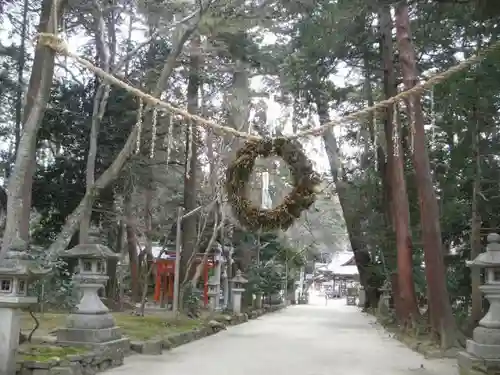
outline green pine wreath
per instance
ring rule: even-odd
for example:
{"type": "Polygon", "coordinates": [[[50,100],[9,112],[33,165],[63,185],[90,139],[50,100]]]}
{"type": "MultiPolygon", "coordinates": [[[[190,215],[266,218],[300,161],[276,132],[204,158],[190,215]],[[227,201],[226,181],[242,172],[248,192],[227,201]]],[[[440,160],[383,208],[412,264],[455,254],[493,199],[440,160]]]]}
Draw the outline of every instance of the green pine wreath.
{"type": "Polygon", "coordinates": [[[256,141],[247,141],[241,149],[237,152],[235,161],[228,166],[226,178],[226,188],[230,205],[233,213],[243,227],[249,230],[273,231],[279,229],[285,230],[290,227],[303,211],[308,209],[315,201],[319,178],[313,169],[311,161],[306,157],[299,142],[283,138],[275,138],[256,141]],[[291,171],[294,188],[290,194],[286,196],[281,204],[272,209],[264,209],[254,206],[248,197],[248,183],[254,167],[255,161],[258,156],[265,158],[272,156],[279,156],[286,162],[291,171]]]}

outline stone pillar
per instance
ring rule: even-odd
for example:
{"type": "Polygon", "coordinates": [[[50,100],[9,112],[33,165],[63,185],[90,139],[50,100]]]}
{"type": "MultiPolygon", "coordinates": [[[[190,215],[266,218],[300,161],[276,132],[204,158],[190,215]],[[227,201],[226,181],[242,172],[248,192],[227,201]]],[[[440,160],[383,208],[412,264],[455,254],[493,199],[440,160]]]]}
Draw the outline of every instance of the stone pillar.
{"type": "Polygon", "coordinates": [[[50,271],[39,268],[31,258],[28,251],[28,244],[23,241],[17,241],[8,250],[6,255],[0,265],[0,371],[0,375],[14,375],[16,372],[16,356],[19,343],[21,316],[21,309],[34,305],[38,303],[38,298],[33,296],[28,296],[28,283],[34,279],[40,277],[50,271]]]}
{"type": "Polygon", "coordinates": [[[358,305],[360,307],[364,307],[366,302],[366,292],[363,286],[360,286],[359,290],[358,305]]]}
{"type": "Polygon", "coordinates": [[[232,291],[232,309],[233,313],[238,314],[242,313],[241,312],[241,306],[242,294],[245,290],[242,288],[233,288],[232,291]]]}
{"type": "Polygon", "coordinates": [[[218,309],[219,294],[217,291],[217,287],[214,283],[209,280],[208,287],[208,293],[209,303],[208,308],[209,306],[210,311],[217,311],[218,309]]]}
{"type": "Polygon", "coordinates": [[[3,297],[0,297],[0,320],[2,323],[0,327],[0,336],[2,339],[0,342],[0,375],[12,375],[16,373],[16,357],[19,341],[20,329],[21,311],[20,309],[7,307],[3,297]]]}
{"type": "Polygon", "coordinates": [[[224,259],[222,255],[222,248],[217,248],[214,257],[215,266],[214,269],[214,274],[209,283],[209,289],[211,284],[213,287],[213,311],[217,311],[220,310],[220,296],[221,288],[222,268],[224,263],[224,259]]]}
{"type": "MultiPolygon", "coordinates": [[[[222,277],[224,284],[224,308],[228,308],[230,303],[231,297],[230,289],[231,289],[230,281],[232,276],[231,275],[231,271],[233,262],[232,256],[235,250],[229,242],[224,244],[224,252],[225,256],[224,269],[222,273],[222,277]]],[[[231,236],[228,234],[229,238],[231,236]]]]}
{"type": "Polygon", "coordinates": [[[485,269],[486,276],[485,285],[480,286],[480,289],[490,304],[488,312],[473,331],[473,338],[466,341],[466,350],[458,354],[457,358],[459,367],[459,371],[461,375],[472,374],[495,374],[500,373],[500,235],[495,233],[488,235],[487,240],[488,243],[486,252],[482,253],[475,259],[466,264],[471,267],[480,267],[485,269]]]}
{"type": "Polygon", "coordinates": [[[378,310],[378,314],[382,316],[386,316],[390,313],[391,307],[391,292],[392,290],[391,285],[389,281],[386,281],[382,287],[380,288],[381,294],[378,304],[377,308],[378,310]]]}
{"type": "Polygon", "coordinates": [[[237,314],[241,314],[241,306],[242,294],[245,290],[244,286],[248,281],[242,275],[241,271],[238,270],[235,277],[231,280],[232,284],[233,284],[231,289],[232,291],[232,309],[233,313],[237,314]]]}
{"type": "Polygon", "coordinates": [[[254,307],[257,309],[262,309],[262,308],[263,302],[262,304],[263,293],[261,292],[256,292],[255,295],[254,307]]]}

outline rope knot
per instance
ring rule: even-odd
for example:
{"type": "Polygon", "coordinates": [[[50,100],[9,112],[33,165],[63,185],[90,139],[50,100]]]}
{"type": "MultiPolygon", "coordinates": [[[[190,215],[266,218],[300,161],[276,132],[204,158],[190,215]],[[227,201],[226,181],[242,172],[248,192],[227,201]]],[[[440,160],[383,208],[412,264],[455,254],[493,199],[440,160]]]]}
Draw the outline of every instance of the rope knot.
{"type": "Polygon", "coordinates": [[[67,52],[67,46],[63,39],[56,35],[57,34],[47,33],[39,33],[36,37],[37,41],[41,44],[49,47],[58,53],[61,54],[65,55],[67,52]]]}

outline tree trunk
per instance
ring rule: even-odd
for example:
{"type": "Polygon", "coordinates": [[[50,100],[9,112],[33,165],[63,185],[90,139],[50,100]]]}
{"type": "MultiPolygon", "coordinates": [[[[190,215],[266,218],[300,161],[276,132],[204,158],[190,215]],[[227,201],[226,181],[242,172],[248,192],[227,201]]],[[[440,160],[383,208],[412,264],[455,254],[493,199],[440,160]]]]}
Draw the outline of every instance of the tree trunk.
{"type": "MultiPolygon", "coordinates": [[[[400,123],[398,118],[394,116],[394,106],[386,107],[384,128],[387,147],[388,170],[387,170],[391,193],[393,222],[396,236],[397,255],[398,295],[394,295],[399,321],[402,327],[412,323],[419,313],[416,297],[413,275],[412,240],[411,241],[409,207],[404,170],[404,155],[401,144],[400,123]]],[[[393,63],[393,41],[392,34],[393,24],[389,5],[380,7],[379,14],[379,20],[381,35],[381,43],[384,77],[384,90],[386,99],[397,94],[395,79],[395,75],[393,63]]]]}
{"type": "MultiPolygon", "coordinates": [[[[369,137],[371,142],[375,148],[377,163],[377,170],[382,181],[380,195],[382,203],[382,211],[383,225],[386,239],[383,244],[381,251],[384,258],[384,268],[392,270],[396,268],[396,257],[393,248],[393,242],[394,233],[393,228],[392,207],[388,169],[384,150],[380,142],[376,142],[376,133],[379,133],[375,126],[376,117],[373,114],[368,117],[368,123],[369,137]]],[[[373,93],[371,85],[370,62],[369,50],[367,47],[364,52],[365,92],[368,107],[374,106],[373,93]]],[[[361,164],[363,170],[367,169],[371,161],[368,154],[363,160],[364,164],[361,164]]]]}
{"type": "MultiPolygon", "coordinates": [[[[15,165],[9,180],[6,226],[3,236],[0,260],[1,261],[10,245],[17,239],[29,241],[29,226],[31,203],[32,184],[36,163],[36,142],[38,130],[45,111],[50,92],[54,70],[54,64],[55,52],[50,48],[39,43],[36,47],[35,54],[23,116],[23,130],[16,156],[15,165]]],[[[62,0],[56,2],[51,0],[43,0],[41,8],[40,23],[38,29],[38,33],[58,33],[53,27],[59,23],[66,1],[62,0]]]]}
{"type": "MultiPolygon", "coordinates": [[[[363,236],[359,220],[356,219],[349,202],[349,187],[347,182],[338,177],[341,170],[341,163],[335,136],[332,130],[328,128],[323,135],[326,151],[329,161],[331,173],[335,184],[340,204],[346,224],[348,235],[358,270],[361,284],[365,288],[367,299],[365,307],[370,308],[376,307],[378,303],[377,288],[372,281],[372,264],[370,255],[364,243],[363,236]]],[[[318,115],[320,119],[320,123],[326,123],[330,121],[326,103],[324,103],[319,93],[316,94],[316,103],[318,115]]]]}
{"type": "Polygon", "coordinates": [[[139,273],[139,262],[135,221],[133,216],[132,205],[131,192],[125,192],[124,207],[125,220],[126,242],[127,249],[129,260],[131,283],[132,302],[140,302],[139,293],[140,288],[139,273]]]}
{"type": "MultiPolygon", "coordinates": [[[[419,199],[422,234],[422,239],[424,250],[425,268],[428,287],[430,320],[433,333],[437,334],[440,338],[442,348],[448,348],[456,344],[457,338],[456,323],[453,316],[446,281],[446,270],[444,264],[438,205],[433,185],[427,148],[423,114],[420,97],[415,95],[410,98],[408,111],[414,127],[414,139],[413,164],[415,169],[419,199]]],[[[410,24],[408,6],[405,1],[397,4],[395,8],[396,26],[396,33],[405,88],[410,89],[416,85],[418,72],[416,66],[415,52],[411,39],[410,24]]]]}
{"type": "MultiPolygon", "coordinates": [[[[184,208],[186,213],[188,213],[197,207],[197,169],[199,168],[198,161],[198,144],[200,141],[197,125],[194,121],[189,121],[186,131],[186,156],[184,182],[184,208]]],[[[191,49],[190,66],[187,91],[188,111],[195,114],[199,111],[198,99],[201,82],[200,72],[201,62],[200,37],[196,34],[191,43],[191,49]]],[[[190,215],[182,221],[182,253],[180,265],[180,280],[184,280],[191,271],[188,267],[191,259],[196,252],[197,234],[197,224],[198,214],[190,215]]],[[[182,307],[182,301],[179,302],[182,307]]]]}
{"type": "Polygon", "coordinates": [[[15,146],[14,151],[16,155],[18,150],[20,140],[22,124],[22,112],[23,100],[24,78],[24,73],[26,57],[26,50],[25,46],[28,20],[29,0],[24,0],[23,4],[22,23],[21,33],[20,38],[21,38],[21,42],[18,61],[17,71],[18,75],[16,99],[15,120],[16,121],[15,125],[14,136],[15,146]]]}
{"type": "MultiPolygon", "coordinates": [[[[473,260],[481,253],[481,218],[478,205],[479,201],[479,195],[481,192],[481,157],[479,145],[480,137],[479,131],[481,119],[479,117],[481,113],[479,107],[481,98],[476,97],[476,103],[472,114],[474,123],[472,127],[472,139],[473,155],[475,162],[475,172],[472,195],[471,222],[471,244],[470,259],[473,260]]],[[[483,315],[482,304],[482,295],[479,288],[481,283],[481,274],[480,269],[476,267],[472,267],[470,271],[471,273],[471,313],[469,317],[468,328],[468,333],[472,334],[472,330],[476,327],[483,315]]]]}
{"type": "MultiPolygon", "coordinates": [[[[100,128],[100,124],[104,115],[110,92],[110,85],[102,81],[98,87],[94,97],[92,118],[91,119],[91,128],[89,140],[89,149],[87,157],[86,174],[86,193],[89,193],[95,183],[95,170],[97,155],[98,136],[100,128]]],[[[106,40],[105,33],[106,25],[103,13],[98,2],[94,2],[94,30],[98,60],[100,68],[106,72],[110,73],[110,66],[116,52],[116,46],[113,42],[109,43],[106,40]]],[[[79,243],[85,243],[88,241],[89,231],[91,225],[92,209],[92,201],[84,211],[80,225],[79,238],[79,243]]],[[[106,17],[111,24],[107,26],[107,30],[114,29],[113,17],[106,17]]]]}
{"type": "MultiPolygon", "coordinates": [[[[249,131],[250,125],[248,120],[249,116],[250,100],[249,71],[249,67],[243,56],[232,56],[234,63],[234,69],[230,92],[227,96],[227,106],[229,115],[227,121],[230,126],[242,132],[249,131]]],[[[232,257],[232,253],[227,252],[227,261],[225,264],[226,277],[224,280],[224,303],[227,307],[231,302],[232,297],[231,292],[232,285],[229,281],[234,276],[233,269],[231,265],[232,257]]],[[[232,157],[233,157],[240,146],[243,142],[243,140],[227,134],[224,139],[224,145],[226,152],[225,159],[227,165],[232,157]]],[[[232,243],[233,230],[229,228],[225,231],[225,224],[226,216],[224,210],[228,208],[224,205],[222,206],[221,225],[222,230],[221,238],[228,243],[232,243]]],[[[243,40],[248,37],[245,33],[240,37],[243,40]]]]}

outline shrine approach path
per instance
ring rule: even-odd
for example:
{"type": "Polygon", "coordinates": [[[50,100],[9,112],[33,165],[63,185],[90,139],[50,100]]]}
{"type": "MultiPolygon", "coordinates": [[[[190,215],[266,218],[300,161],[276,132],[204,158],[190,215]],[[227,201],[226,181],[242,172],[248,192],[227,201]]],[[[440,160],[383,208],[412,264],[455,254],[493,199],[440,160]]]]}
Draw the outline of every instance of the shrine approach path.
{"type": "Polygon", "coordinates": [[[423,375],[457,375],[458,371],[454,359],[427,359],[409,349],[376,324],[373,318],[360,312],[359,308],[345,305],[345,299],[330,301],[327,307],[323,303],[294,306],[227,329],[215,335],[181,346],[157,356],[136,355],[125,358],[125,365],[106,371],[110,375],[166,374],[183,375],[264,375],[329,375],[334,374],[345,375],[404,375],[408,374],[423,375]]]}

